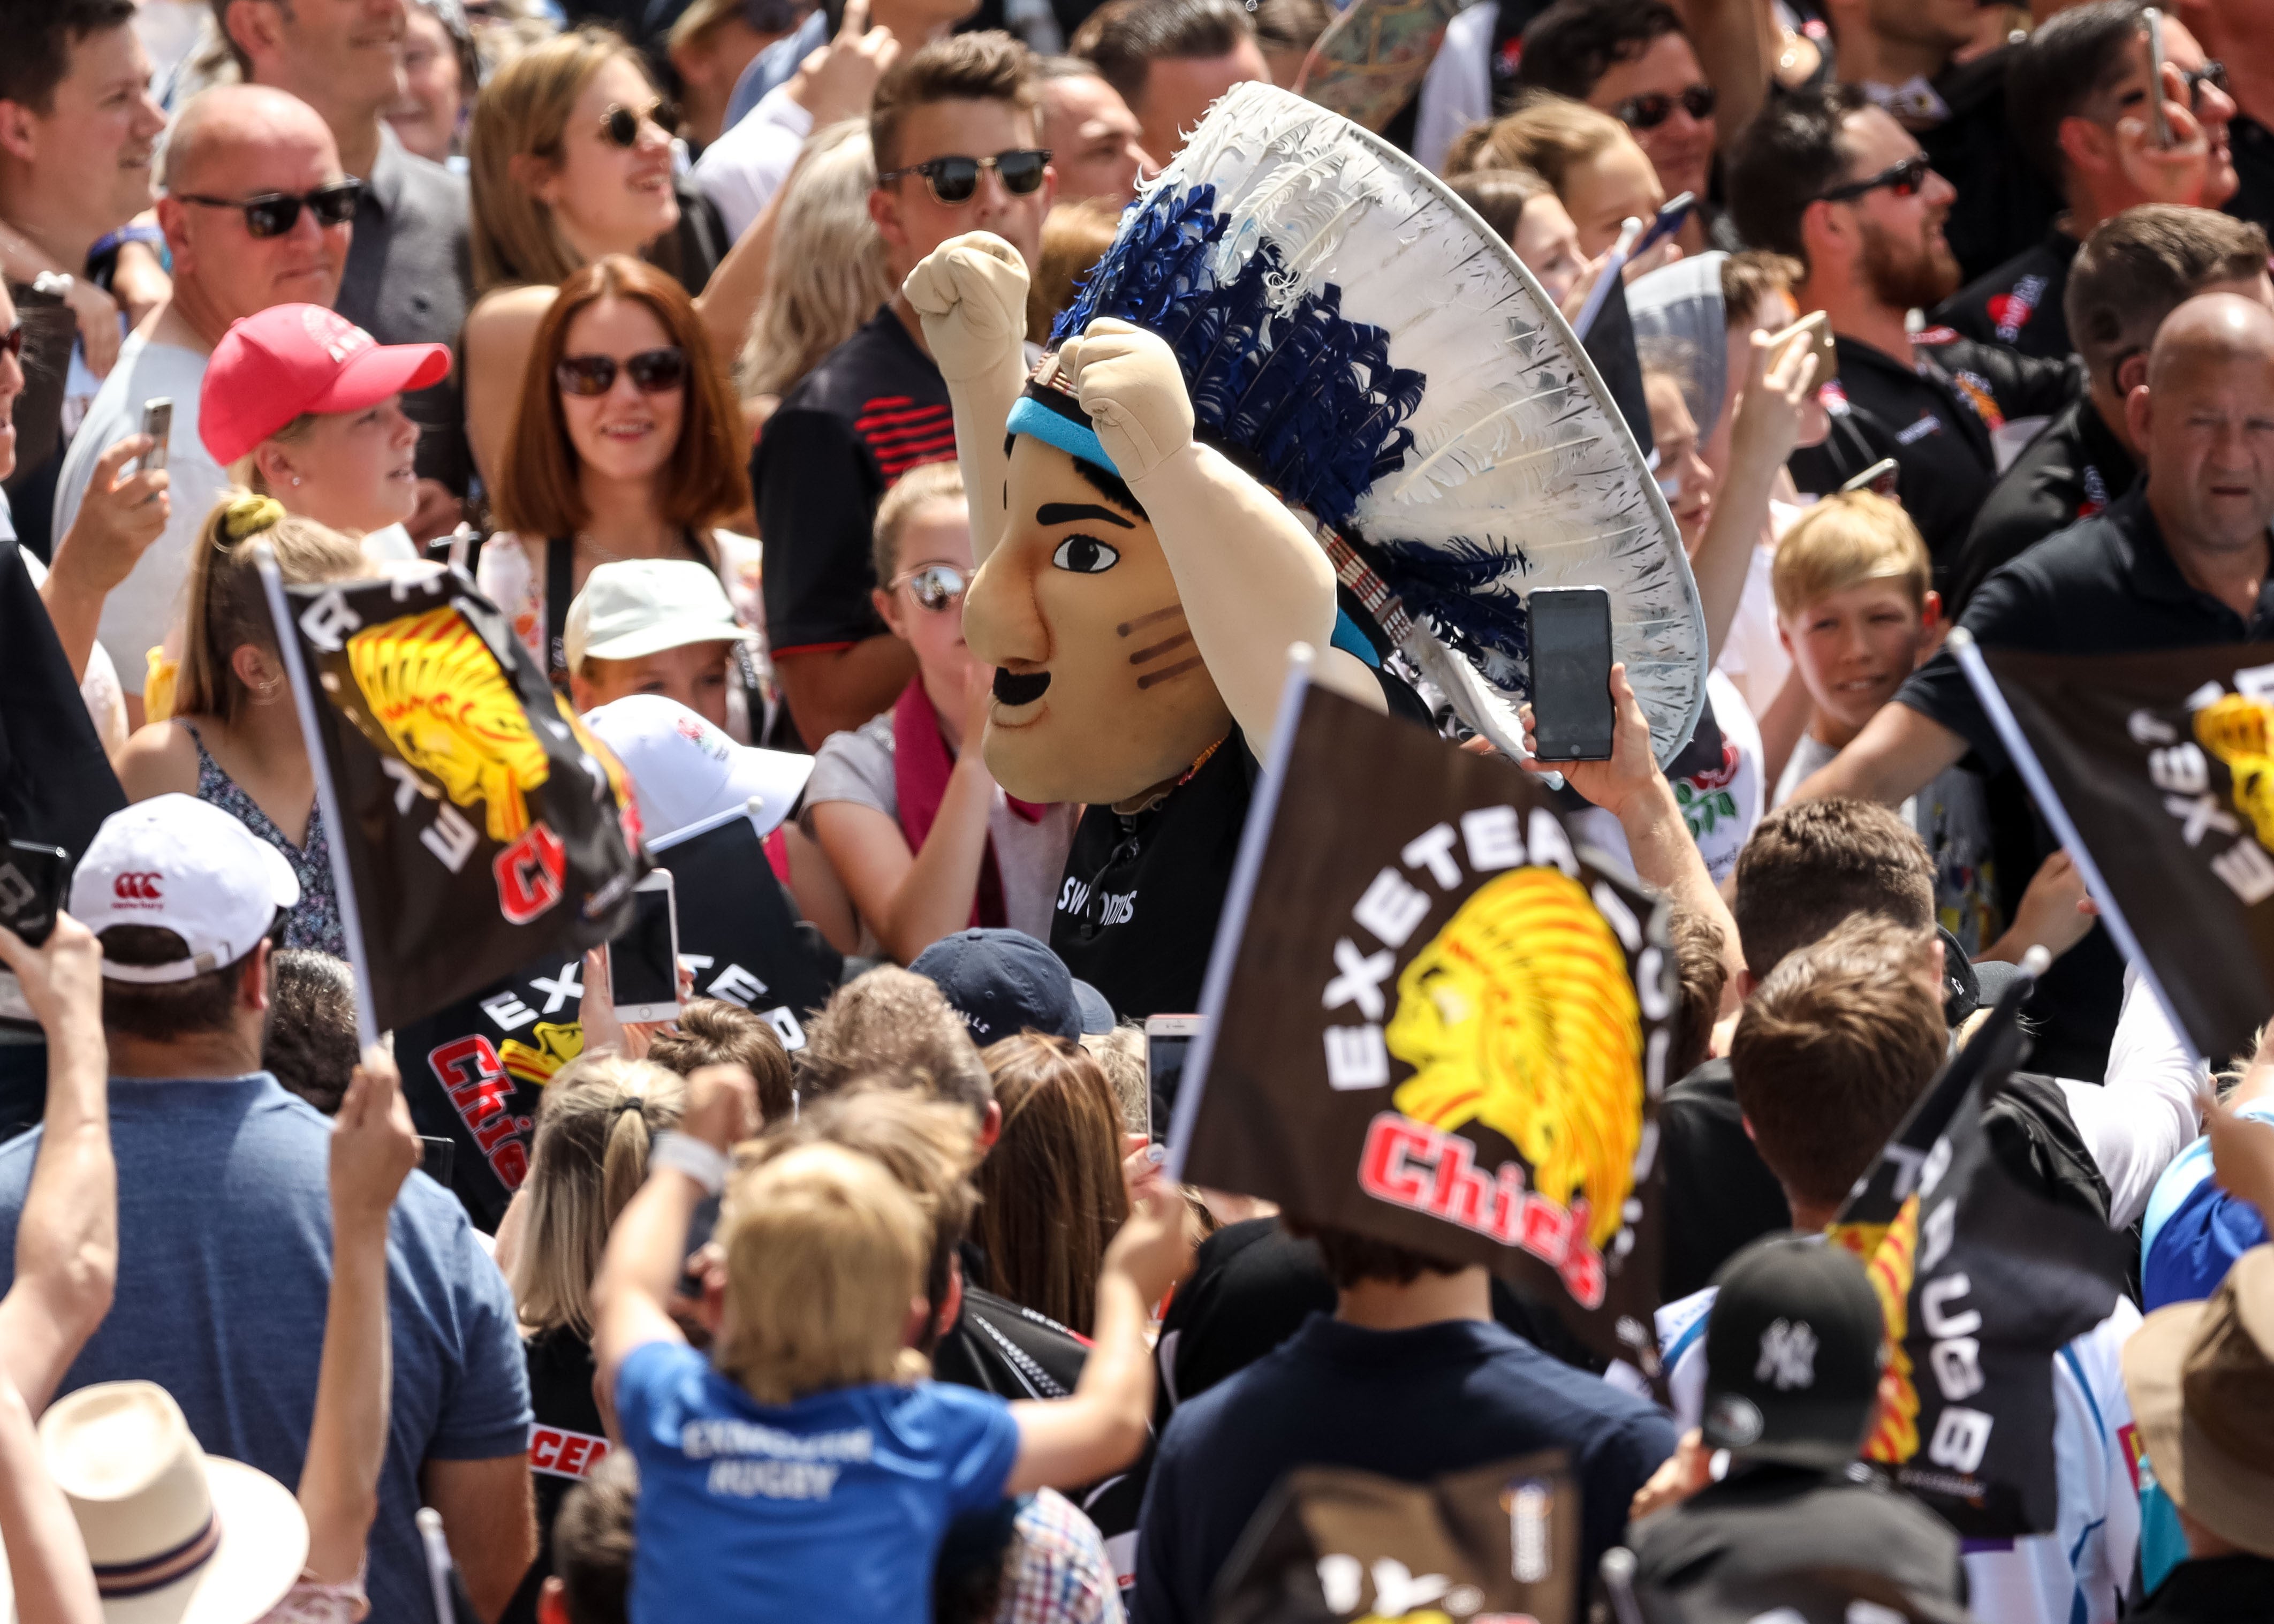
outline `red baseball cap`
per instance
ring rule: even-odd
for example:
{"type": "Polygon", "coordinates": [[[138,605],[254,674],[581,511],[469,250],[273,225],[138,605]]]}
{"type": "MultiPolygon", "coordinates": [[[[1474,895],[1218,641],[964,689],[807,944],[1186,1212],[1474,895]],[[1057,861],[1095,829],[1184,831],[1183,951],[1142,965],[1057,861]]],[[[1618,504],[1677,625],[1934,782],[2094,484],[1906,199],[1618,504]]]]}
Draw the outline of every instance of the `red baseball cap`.
{"type": "Polygon", "coordinates": [[[381,346],[367,333],[325,306],[286,303],[234,321],[210,357],[200,395],[200,435],[209,454],[224,468],[252,452],[258,445],[303,414],[358,411],[404,390],[425,387],[448,373],[452,352],[444,343],[381,346]]]}

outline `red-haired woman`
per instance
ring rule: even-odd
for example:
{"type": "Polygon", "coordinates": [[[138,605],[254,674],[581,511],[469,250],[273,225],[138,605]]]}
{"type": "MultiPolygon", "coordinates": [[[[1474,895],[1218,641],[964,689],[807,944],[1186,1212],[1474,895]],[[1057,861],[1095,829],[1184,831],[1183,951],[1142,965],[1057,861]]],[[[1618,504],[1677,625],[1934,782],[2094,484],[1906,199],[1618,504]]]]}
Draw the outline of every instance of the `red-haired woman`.
{"type": "Polygon", "coordinates": [[[724,557],[713,526],[749,505],[740,411],[689,296],[672,276],[628,255],[611,253],[568,274],[537,328],[493,500],[500,528],[482,550],[477,576],[485,593],[510,616],[523,643],[565,690],[568,676],[562,632],[569,604],[595,565],[634,560],[693,560],[713,568],[734,598],[746,571],[724,557]]]}

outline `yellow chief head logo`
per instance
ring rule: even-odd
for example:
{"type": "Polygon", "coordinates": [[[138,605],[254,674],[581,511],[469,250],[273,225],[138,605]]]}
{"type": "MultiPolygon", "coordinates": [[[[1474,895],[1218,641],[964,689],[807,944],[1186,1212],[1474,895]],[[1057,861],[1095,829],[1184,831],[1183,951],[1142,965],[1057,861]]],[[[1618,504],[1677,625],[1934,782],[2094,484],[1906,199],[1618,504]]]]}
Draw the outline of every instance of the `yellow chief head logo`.
{"type": "Polygon", "coordinates": [[[2232,778],[2232,798],[2236,809],[2250,821],[2259,843],[2274,850],[2274,706],[2261,699],[2237,694],[2225,695],[2195,713],[2195,731],[2200,744],[2228,767],[2232,778]]]}
{"type": "Polygon", "coordinates": [[[1581,1195],[1587,1200],[1589,1239],[1600,1249],[1619,1229],[1641,1131],[1644,1041],[1639,1009],[1621,944],[1579,883],[1555,868],[1526,867],[1502,875],[1473,893],[1398,977],[1397,1008],[1384,1034],[1389,1052],[1416,1070],[1393,1096],[1399,1112],[1450,1132],[1476,1121],[1505,1137],[1532,1167],[1532,1188],[1569,1209],[1581,1195]]]}
{"type": "Polygon", "coordinates": [[[527,795],[546,782],[550,763],[516,688],[486,642],[455,608],[442,607],[370,627],[348,639],[345,658],[368,707],[368,719],[405,763],[440,785],[451,802],[465,810],[482,803],[488,835],[501,844],[510,843],[529,826],[527,795]]]}

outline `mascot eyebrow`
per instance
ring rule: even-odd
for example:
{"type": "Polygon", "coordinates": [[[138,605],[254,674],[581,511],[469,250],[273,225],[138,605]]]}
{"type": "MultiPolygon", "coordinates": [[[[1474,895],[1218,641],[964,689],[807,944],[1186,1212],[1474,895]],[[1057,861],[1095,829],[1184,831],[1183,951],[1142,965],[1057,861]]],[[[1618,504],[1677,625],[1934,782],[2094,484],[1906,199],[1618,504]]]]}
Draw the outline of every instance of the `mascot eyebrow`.
{"type": "Polygon", "coordinates": [[[1089,520],[1096,520],[1126,530],[1134,530],[1134,522],[1113,512],[1106,508],[1092,504],[1043,503],[1036,509],[1036,523],[1049,527],[1089,520]]]}

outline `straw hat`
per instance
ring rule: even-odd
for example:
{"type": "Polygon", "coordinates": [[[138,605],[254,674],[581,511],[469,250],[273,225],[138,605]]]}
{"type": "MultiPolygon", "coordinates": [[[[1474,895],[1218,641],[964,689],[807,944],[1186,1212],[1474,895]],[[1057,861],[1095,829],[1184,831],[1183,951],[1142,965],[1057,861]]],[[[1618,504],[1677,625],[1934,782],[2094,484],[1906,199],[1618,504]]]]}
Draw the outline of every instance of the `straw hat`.
{"type": "MultiPolygon", "coordinates": [[[[206,1456],[169,1393],[150,1381],[121,1381],[86,1387],[55,1402],[38,1429],[44,1463],[71,1504],[94,1571],[107,1624],[253,1624],[284,1598],[304,1567],[309,1544],[305,1519],[292,1493],[271,1477],[238,1462],[206,1456]]],[[[14,1620],[11,1581],[0,1608],[0,1620],[14,1620]]]]}

